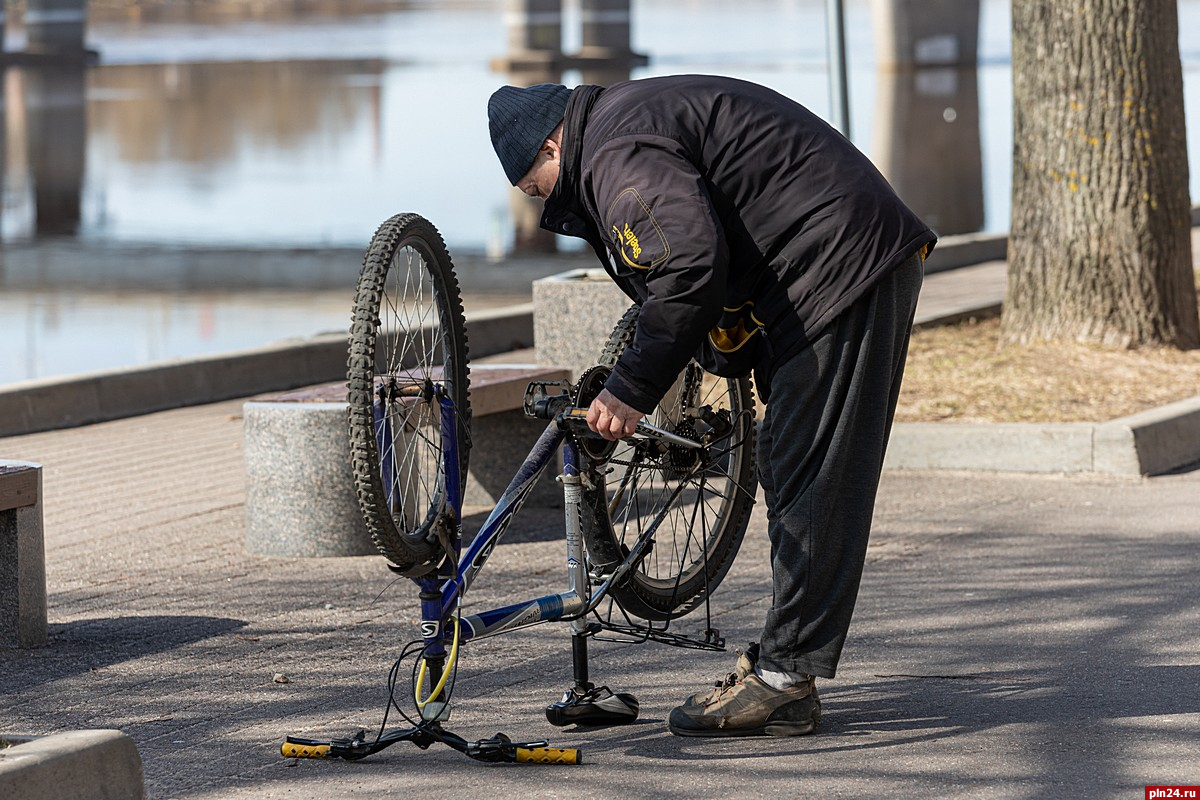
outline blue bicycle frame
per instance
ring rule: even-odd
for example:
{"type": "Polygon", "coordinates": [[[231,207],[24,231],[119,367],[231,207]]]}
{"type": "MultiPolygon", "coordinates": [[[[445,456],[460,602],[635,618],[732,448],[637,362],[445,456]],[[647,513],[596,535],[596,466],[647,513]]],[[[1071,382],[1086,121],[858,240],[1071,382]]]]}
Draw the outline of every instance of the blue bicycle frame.
{"type": "MultiPolygon", "coordinates": [[[[464,554],[461,550],[461,513],[463,489],[458,464],[457,419],[453,403],[439,388],[436,394],[439,402],[446,504],[454,526],[453,545],[457,565],[453,575],[425,576],[413,579],[420,589],[422,613],[421,634],[425,642],[427,660],[444,656],[448,622],[536,482],[561,447],[563,454],[563,471],[565,536],[567,547],[567,591],[458,618],[456,634],[460,643],[543,622],[581,619],[598,605],[615,581],[620,580],[652,545],[654,534],[674,499],[685,486],[681,481],[656,517],[631,546],[627,557],[591,593],[580,518],[583,482],[579,448],[559,423],[566,416],[579,425],[584,423],[580,408],[556,417],[547,426],[464,554]]],[[[691,448],[699,445],[642,422],[638,430],[691,448]]],[[[390,435],[385,423],[380,428],[381,446],[390,435]]]]}

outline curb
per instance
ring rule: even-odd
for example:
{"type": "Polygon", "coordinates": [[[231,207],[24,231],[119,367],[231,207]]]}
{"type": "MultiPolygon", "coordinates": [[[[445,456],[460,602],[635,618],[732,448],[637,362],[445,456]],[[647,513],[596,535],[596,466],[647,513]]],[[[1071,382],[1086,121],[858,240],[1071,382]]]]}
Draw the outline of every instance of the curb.
{"type": "MultiPolygon", "coordinates": [[[[263,347],[164,362],[133,368],[119,368],[50,379],[25,381],[0,388],[0,437],[78,426],[186,406],[204,404],[343,379],[346,373],[347,336],[339,333],[277,343],[263,347]]],[[[481,357],[533,346],[533,307],[531,303],[489,310],[468,316],[471,357],[481,357]]]]}
{"type": "Polygon", "coordinates": [[[97,729],[68,731],[41,737],[6,737],[13,746],[0,749],[0,796],[25,800],[56,800],[68,796],[75,800],[141,800],[146,797],[141,759],[133,740],[118,730],[97,729]]]}
{"type": "Polygon", "coordinates": [[[940,238],[936,246],[924,263],[924,271],[926,275],[991,261],[1005,260],[1007,256],[1008,234],[1004,233],[996,234],[975,233],[950,235],[940,238]]]}
{"type": "Polygon", "coordinates": [[[1135,476],[1163,474],[1200,462],[1200,395],[1172,404],[1103,423],[996,423],[974,424],[938,423],[897,423],[893,427],[884,464],[885,469],[938,470],[965,470],[1032,473],[1066,473],[1083,472],[1135,476]]]}

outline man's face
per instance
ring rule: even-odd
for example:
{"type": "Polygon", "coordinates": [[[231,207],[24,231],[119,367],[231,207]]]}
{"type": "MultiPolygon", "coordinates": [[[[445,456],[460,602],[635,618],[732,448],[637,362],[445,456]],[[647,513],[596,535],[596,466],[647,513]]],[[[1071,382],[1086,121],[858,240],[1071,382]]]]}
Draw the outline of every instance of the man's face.
{"type": "Polygon", "coordinates": [[[544,199],[548,198],[557,183],[560,166],[560,150],[556,142],[548,139],[539,151],[530,169],[516,184],[519,189],[528,196],[544,199]]]}

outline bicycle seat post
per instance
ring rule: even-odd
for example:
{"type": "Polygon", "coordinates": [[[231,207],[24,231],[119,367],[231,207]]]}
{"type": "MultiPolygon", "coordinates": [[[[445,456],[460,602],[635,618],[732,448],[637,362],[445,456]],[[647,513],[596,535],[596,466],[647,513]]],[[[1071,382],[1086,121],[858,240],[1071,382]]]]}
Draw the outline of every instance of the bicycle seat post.
{"type": "MultiPolygon", "coordinates": [[[[563,473],[560,478],[564,494],[564,523],[567,548],[568,591],[575,593],[586,600],[589,594],[589,585],[581,524],[582,485],[585,478],[581,474],[579,450],[569,436],[562,446],[563,464],[563,473]]],[[[587,652],[587,627],[586,618],[579,618],[571,621],[573,666],[575,689],[585,691],[592,688],[588,675],[587,652]]]]}

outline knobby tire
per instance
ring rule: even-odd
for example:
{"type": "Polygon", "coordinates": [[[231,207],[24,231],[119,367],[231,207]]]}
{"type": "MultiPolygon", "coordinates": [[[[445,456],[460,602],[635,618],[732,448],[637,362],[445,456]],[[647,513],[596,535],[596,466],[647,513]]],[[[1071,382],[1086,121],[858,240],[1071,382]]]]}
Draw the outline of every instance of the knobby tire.
{"type": "Polygon", "coordinates": [[[466,326],[458,284],[446,246],[434,226],[416,214],[401,214],[386,221],[377,230],[365,254],[357,286],[349,344],[347,375],[349,391],[349,430],[354,484],[364,521],[378,549],[402,574],[415,577],[434,571],[446,555],[444,530],[447,493],[439,398],[432,395],[432,386],[440,387],[453,404],[456,416],[459,486],[465,485],[469,456],[470,404],[468,391],[466,326]]]}

